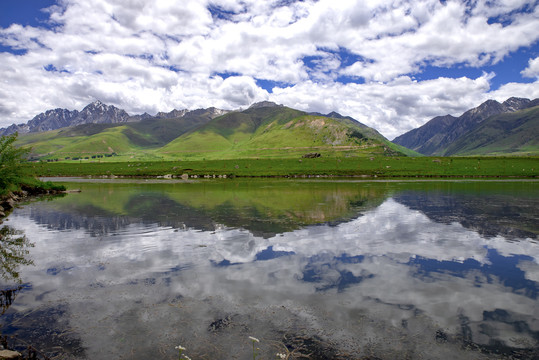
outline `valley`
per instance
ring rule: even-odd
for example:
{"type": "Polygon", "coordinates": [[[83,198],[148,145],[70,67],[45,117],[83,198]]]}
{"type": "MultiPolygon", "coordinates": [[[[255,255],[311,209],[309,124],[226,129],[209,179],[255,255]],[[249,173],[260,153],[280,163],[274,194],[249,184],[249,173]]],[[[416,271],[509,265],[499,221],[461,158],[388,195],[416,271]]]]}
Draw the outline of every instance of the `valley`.
{"type": "Polygon", "coordinates": [[[377,131],[353,119],[333,112],[329,114],[308,113],[266,101],[254,104],[246,110],[228,111],[213,108],[193,110],[176,110],[151,116],[147,114],[131,116],[116,108],[97,102],[89,105],[79,113],[95,122],[80,124],[80,114],[75,125],[44,131],[34,129],[56,127],[58,114],[65,114],[64,110],[53,112],[50,117],[40,114],[31,121],[34,130],[19,135],[16,145],[30,150],[30,162],[24,166],[29,175],[34,173],[40,176],[171,177],[245,177],[275,176],[282,177],[341,176],[378,177],[382,178],[439,177],[445,178],[470,177],[535,178],[538,173],[539,106],[536,101],[512,98],[501,104],[491,100],[457,118],[451,116],[439,117],[391,142],[377,131]],[[121,118],[107,117],[102,114],[122,114],[121,118]],[[449,131],[459,123],[459,131],[449,131]]]}

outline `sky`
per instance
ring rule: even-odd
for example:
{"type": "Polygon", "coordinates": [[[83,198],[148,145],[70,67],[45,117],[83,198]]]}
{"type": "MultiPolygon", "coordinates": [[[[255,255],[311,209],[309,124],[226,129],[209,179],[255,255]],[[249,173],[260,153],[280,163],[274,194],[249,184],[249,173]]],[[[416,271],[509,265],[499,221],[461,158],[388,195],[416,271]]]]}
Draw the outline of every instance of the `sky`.
{"type": "Polygon", "coordinates": [[[375,0],[181,0],[0,0],[0,127],[27,122],[39,113],[56,108],[79,110],[96,100],[124,109],[131,115],[173,110],[215,107],[229,110],[244,109],[256,102],[267,100],[305,111],[327,113],[335,111],[373,127],[390,139],[422,125],[435,116],[450,114],[457,116],[489,99],[504,101],[510,97],[539,98],[539,0],[465,0],[375,0]]]}

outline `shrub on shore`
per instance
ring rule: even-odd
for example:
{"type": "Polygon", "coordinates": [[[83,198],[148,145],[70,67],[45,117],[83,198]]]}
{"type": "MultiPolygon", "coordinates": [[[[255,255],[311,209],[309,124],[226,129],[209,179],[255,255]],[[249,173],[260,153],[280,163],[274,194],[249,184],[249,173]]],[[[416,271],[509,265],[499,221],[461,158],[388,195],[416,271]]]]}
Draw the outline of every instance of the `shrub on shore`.
{"type": "Polygon", "coordinates": [[[26,155],[29,153],[29,149],[18,148],[13,145],[17,138],[17,133],[0,137],[0,197],[8,195],[10,192],[24,190],[30,193],[40,193],[54,191],[64,191],[66,187],[54,185],[52,182],[43,182],[36,178],[24,173],[22,164],[25,160],[26,155]]]}

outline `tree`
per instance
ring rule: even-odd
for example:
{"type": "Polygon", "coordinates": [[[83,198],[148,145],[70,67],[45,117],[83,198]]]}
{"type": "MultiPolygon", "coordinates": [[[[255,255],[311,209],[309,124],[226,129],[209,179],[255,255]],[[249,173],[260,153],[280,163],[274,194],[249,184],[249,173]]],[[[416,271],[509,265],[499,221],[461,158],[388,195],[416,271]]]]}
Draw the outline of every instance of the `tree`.
{"type": "Polygon", "coordinates": [[[24,158],[28,153],[30,149],[18,148],[13,145],[17,138],[18,134],[14,134],[0,137],[0,193],[11,185],[18,184],[21,176],[21,169],[20,165],[24,158]]]}

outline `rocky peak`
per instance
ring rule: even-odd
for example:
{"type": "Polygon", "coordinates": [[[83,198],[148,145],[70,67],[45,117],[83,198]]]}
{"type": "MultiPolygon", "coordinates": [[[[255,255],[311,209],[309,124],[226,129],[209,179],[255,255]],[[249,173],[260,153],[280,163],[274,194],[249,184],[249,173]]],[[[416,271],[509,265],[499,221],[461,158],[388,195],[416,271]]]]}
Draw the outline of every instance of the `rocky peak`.
{"type": "Polygon", "coordinates": [[[524,98],[511,97],[502,103],[500,103],[494,100],[488,100],[483,103],[477,107],[468,111],[464,113],[461,117],[465,117],[467,116],[476,118],[481,121],[493,115],[501,114],[501,113],[518,111],[528,107],[531,102],[531,100],[524,98]]]}
{"type": "Polygon", "coordinates": [[[25,124],[14,124],[6,128],[0,128],[0,135],[9,135],[17,132],[22,134],[32,132],[40,132],[92,123],[101,124],[111,124],[140,121],[150,119],[167,119],[180,118],[187,115],[198,116],[204,116],[211,119],[225,114],[231,111],[211,107],[207,109],[187,110],[173,110],[169,112],[160,112],[153,116],[147,113],[131,116],[127,112],[112,105],[108,105],[98,100],[86,105],[81,111],[74,110],[72,111],[60,108],[49,110],[37,115],[25,124]]]}
{"type": "Polygon", "coordinates": [[[112,108],[116,108],[114,106],[110,106],[103,104],[101,101],[97,100],[84,107],[83,110],[79,113],[84,114],[94,114],[98,113],[102,114],[108,111],[112,108]]]}
{"type": "Polygon", "coordinates": [[[112,124],[126,122],[129,118],[129,114],[123,110],[116,107],[112,105],[107,105],[98,100],[86,106],[72,122],[72,126],[90,123],[105,123],[112,124]]]}
{"type": "Polygon", "coordinates": [[[88,107],[99,108],[106,108],[107,106],[107,105],[103,103],[99,100],[96,100],[93,102],[86,106],[88,107]]]}
{"type": "Polygon", "coordinates": [[[494,100],[488,100],[483,103],[477,107],[469,110],[459,117],[455,125],[458,127],[468,127],[472,124],[477,124],[481,122],[491,116],[506,112],[507,112],[506,106],[494,100]]]}
{"type": "Polygon", "coordinates": [[[225,110],[216,108],[215,107],[211,107],[207,109],[210,114],[211,117],[212,115],[212,118],[218,117],[219,116],[224,115],[230,112],[229,110],[225,110]]]}
{"type": "Polygon", "coordinates": [[[91,123],[120,123],[128,121],[131,117],[123,110],[110,105],[107,105],[98,100],[86,106],[82,111],[72,110],[58,108],[46,111],[36,116],[25,124],[13,125],[5,129],[0,129],[0,135],[8,135],[17,132],[21,133],[49,131],[61,128],[74,126],[91,123]]]}
{"type": "Polygon", "coordinates": [[[486,113],[501,112],[504,110],[504,106],[495,100],[488,100],[476,107],[464,113],[462,116],[473,116],[480,115],[486,113]]]}
{"type": "Polygon", "coordinates": [[[11,135],[15,133],[24,134],[30,132],[30,130],[28,124],[13,124],[9,126],[10,127],[0,129],[0,136],[9,135],[11,135]]]}
{"type": "Polygon", "coordinates": [[[36,116],[28,122],[29,132],[40,132],[47,131],[69,126],[74,118],[80,113],[76,110],[72,111],[66,109],[56,108],[58,109],[49,110],[36,116]]]}
{"type": "Polygon", "coordinates": [[[414,129],[394,139],[394,142],[427,155],[435,155],[443,154],[444,149],[461,137],[470,132],[482,123],[483,121],[492,116],[524,109],[539,103],[528,99],[522,98],[512,97],[501,103],[494,100],[488,100],[476,107],[467,111],[457,118],[451,116],[443,117],[436,117],[417,129],[414,129]]]}
{"type": "Polygon", "coordinates": [[[343,118],[345,117],[341,115],[341,114],[334,111],[331,112],[326,115],[327,117],[339,119],[343,118]]]}
{"type": "Polygon", "coordinates": [[[187,116],[203,116],[212,119],[230,112],[231,111],[219,109],[214,107],[211,107],[206,109],[202,109],[202,108],[189,111],[184,115],[187,116]]]}
{"type": "Polygon", "coordinates": [[[189,111],[185,109],[181,110],[179,110],[173,109],[173,110],[167,113],[163,112],[158,112],[155,116],[155,118],[163,119],[167,119],[178,118],[182,117],[189,111]]]}
{"type": "Polygon", "coordinates": [[[531,102],[527,104],[526,108],[530,108],[532,107],[539,106],[539,98],[536,98],[536,99],[529,101],[531,102]]]}
{"type": "Polygon", "coordinates": [[[284,105],[279,105],[273,102],[267,101],[263,101],[252,104],[249,108],[249,109],[253,109],[265,107],[281,107],[284,105]]]}
{"type": "Polygon", "coordinates": [[[145,113],[131,116],[130,117],[128,121],[132,122],[136,122],[144,120],[151,118],[153,118],[151,115],[146,112],[145,113]]]}
{"type": "Polygon", "coordinates": [[[521,110],[527,107],[531,100],[524,98],[511,97],[504,102],[503,103],[507,110],[512,112],[516,111],[521,110]]]}

